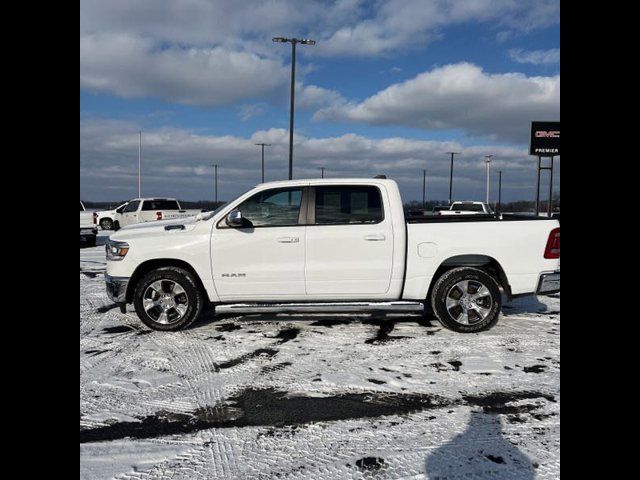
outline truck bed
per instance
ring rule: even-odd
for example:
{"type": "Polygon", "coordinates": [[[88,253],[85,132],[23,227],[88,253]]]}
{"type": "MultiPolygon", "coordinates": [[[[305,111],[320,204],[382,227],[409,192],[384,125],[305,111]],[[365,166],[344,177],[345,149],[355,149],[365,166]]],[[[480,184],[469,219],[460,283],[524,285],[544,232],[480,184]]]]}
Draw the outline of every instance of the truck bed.
{"type": "Polygon", "coordinates": [[[448,223],[471,222],[493,222],[516,221],[536,221],[555,220],[557,219],[531,215],[513,214],[503,214],[499,215],[493,214],[473,214],[471,215],[434,215],[412,216],[406,217],[406,222],[410,224],[431,223],[448,223]]]}

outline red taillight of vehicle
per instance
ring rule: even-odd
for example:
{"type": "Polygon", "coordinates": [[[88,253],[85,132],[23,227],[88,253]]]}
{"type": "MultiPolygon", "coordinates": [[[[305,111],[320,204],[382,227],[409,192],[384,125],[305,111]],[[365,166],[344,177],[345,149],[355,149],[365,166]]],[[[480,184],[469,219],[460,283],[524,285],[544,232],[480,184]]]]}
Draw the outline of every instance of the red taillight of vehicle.
{"type": "Polygon", "coordinates": [[[544,258],[549,259],[555,259],[560,258],[560,228],[555,228],[550,232],[546,246],[544,254],[544,258]]]}
{"type": "Polygon", "coordinates": [[[97,219],[98,215],[97,212],[93,212],[93,223],[96,224],[97,224],[97,219]]]}
{"type": "Polygon", "coordinates": [[[159,221],[162,220],[163,215],[161,211],[157,211],[156,214],[157,218],[155,219],[159,221]]]}

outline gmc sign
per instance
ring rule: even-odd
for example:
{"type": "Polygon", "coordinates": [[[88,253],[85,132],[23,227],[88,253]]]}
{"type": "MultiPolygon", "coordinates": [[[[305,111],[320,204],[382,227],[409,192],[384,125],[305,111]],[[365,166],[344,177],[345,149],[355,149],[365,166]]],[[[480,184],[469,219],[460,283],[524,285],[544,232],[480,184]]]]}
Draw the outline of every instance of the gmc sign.
{"type": "Polygon", "coordinates": [[[534,121],[531,125],[530,150],[530,155],[543,156],[560,156],[560,122],[542,122],[534,121]]]}

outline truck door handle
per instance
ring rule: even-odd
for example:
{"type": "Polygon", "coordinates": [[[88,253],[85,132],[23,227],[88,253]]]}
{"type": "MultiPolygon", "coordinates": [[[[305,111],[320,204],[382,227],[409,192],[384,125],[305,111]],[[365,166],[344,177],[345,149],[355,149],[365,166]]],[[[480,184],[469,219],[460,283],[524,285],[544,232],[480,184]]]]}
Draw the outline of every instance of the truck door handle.
{"type": "Polygon", "coordinates": [[[366,241],[384,241],[386,238],[384,234],[372,234],[370,235],[363,236],[366,241]]]}
{"type": "Polygon", "coordinates": [[[280,243],[298,243],[299,241],[299,237],[280,237],[276,240],[280,243]]]}

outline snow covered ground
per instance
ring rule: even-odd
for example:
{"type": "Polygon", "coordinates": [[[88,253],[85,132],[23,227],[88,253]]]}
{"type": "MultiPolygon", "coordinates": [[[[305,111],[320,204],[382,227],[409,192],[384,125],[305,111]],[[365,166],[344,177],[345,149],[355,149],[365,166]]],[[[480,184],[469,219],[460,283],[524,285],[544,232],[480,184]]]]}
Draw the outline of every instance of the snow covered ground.
{"type": "MultiPolygon", "coordinates": [[[[187,331],[174,333],[150,332],[131,311],[123,315],[107,298],[104,286],[104,246],[80,249],[80,425],[81,479],[181,479],[248,478],[326,479],[330,478],[549,479],[559,477],[559,296],[522,299],[504,306],[503,316],[495,329],[477,334],[459,334],[443,329],[436,320],[427,323],[417,316],[323,315],[256,315],[216,318],[209,314],[187,331]]],[[[107,236],[101,232],[97,243],[103,243],[107,236]]]]}

